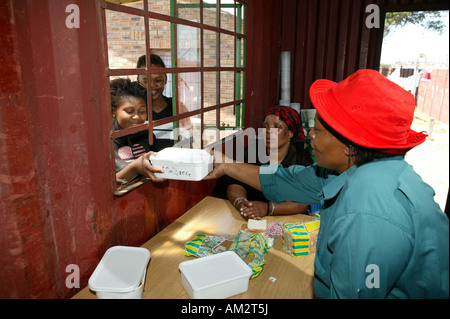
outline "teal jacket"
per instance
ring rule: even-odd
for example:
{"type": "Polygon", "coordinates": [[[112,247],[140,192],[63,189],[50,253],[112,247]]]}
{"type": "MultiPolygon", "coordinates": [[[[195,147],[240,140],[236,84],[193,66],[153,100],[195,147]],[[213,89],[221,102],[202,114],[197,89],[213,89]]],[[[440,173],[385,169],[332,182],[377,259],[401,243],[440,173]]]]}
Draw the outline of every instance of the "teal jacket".
{"type": "Polygon", "coordinates": [[[260,181],[265,197],[275,202],[292,201],[305,204],[320,204],[321,225],[318,237],[314,269],[314,288],[316,296],[320,298],[449,298],[449,220],[434,200],[434,190],[424,182],[402,156],[372,161],[359,167],[354,166],[341,174],[315,166],[294,166],[284,169],[279,166],[261,166],[260,171],[260,181]]]}

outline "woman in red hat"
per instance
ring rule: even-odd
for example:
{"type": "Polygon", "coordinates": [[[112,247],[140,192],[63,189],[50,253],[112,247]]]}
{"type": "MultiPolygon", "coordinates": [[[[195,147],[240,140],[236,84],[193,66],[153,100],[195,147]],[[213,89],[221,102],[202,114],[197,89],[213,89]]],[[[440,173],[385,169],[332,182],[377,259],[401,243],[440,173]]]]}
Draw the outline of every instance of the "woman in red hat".
{"type": "Polygon", "coordinates": [[[318,238],[314,269],[314,287],[316,296],[320,298],[449,298],[449,220],[434,200],[434,190],[422,180],[404,158],[407,151],[423,142],[427,135],[410,129],[414,114],[415,105],[414,96],[373,70],[361,70],[339,83],[320,79],[311,86],[310,97],[317,111],[315,126],[310,133],[312,139],[311,144],[317,163],[308,167],[294,166],[287,168],[268,166],[257,167],[241,163],[217,163],[208,178],[228,175],[261,190],[267,198],[275,202],[290,201],[306,204],[320,204],[321,225],[318,238]]]}

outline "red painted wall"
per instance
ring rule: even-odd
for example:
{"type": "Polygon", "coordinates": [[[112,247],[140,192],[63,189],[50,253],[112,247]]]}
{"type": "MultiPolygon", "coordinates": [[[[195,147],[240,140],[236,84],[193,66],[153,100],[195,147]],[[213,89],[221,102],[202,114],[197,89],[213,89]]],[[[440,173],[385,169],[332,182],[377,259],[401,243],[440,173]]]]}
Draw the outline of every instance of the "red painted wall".
{"type": "Polygon", "coordinates": [[[0,170],[0,268],[0,298],[62,298],[71,296],[78,291],[65,286],[67,264],[77,264],[80,270],[81,287],[85,286],[90,275],[107,248],[116,245],[140,245],[166,226],[211,192],[215,182],[195,182],[169,181],[156,185],[149,183],[120,198],[113,197],[111,145],[109,135],[109,111],[105,97],[104,67],[99,28],[99,15],[94,0],[59,0],[33,1],[11,0],[0,3],[1,31],[1,49],[0,170]],[[78,30],[65,27],[66,6],[72,2],[80,6],[81,26],[78,30]]]}

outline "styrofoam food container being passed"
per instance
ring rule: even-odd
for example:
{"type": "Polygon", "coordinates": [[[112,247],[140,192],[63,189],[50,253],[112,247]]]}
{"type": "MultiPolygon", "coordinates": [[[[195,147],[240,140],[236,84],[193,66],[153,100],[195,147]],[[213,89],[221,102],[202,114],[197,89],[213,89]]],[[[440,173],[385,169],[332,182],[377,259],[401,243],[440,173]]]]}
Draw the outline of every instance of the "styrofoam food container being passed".
{"type": "Polygon", "coordinates": [[[230,297],[247,291],[252,271],[248,265],[233,251],[228,251],[184,262],[178,264],[181,272],[181,280],[184,288],[191,299],[221,299],[230,297]]]}
{"type": "Polygon", "coordinates": [[[107,250],[88,281],[88,285],[91,290],[95,291],[98,299],[142,299],[143,289],[145,281],[147,267],[150,257],[150,253],[147,249],[139,247],[117,246],[113,246],[107,250]]]}
{"type": "Polygon", "coordinates": [[[154,168],[163,169],[165,173],[155,173],[155,176],[166,179],[182,180],[195,181],[199,181],[205,177],[213,168],[213,156],[209,154],[206,150],[200,149],[179,148],[173,147],[169,147],[162,150],[155,155],[150,155],[150,160],[154,168]]]}

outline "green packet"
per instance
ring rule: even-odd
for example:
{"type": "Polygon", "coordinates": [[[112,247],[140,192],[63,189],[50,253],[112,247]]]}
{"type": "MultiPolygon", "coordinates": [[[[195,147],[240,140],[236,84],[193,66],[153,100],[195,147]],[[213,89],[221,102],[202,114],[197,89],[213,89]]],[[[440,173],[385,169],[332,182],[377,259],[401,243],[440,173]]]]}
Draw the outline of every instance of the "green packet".
{"type": "Polygon", "coordinates": [[[261,272],[265,263],[264,257],[273,244],[273,238],[268,238],[260,233],[251,233],[241,230],[234,238],[231,242],[225,236],[216,236],[204,234],[198,234],[191,240],[185,244],[185,256],[203,257],[222,252],[227,250],[234,251],[244,260],[248,256],[253,256],[253,259],[247,264],[252,270],[252,278],[257,277],[261,272]]]}
{"type": "Polygon", "coordinates": [[[227,238],[223,236],[215,236],[203,234],[197,234],[193,239],[185,244],[185,251],[184,255],[186,256],[203,257],[211,255],[217,253],[221,252],[226,251],[226,244],[227,238]]]}

